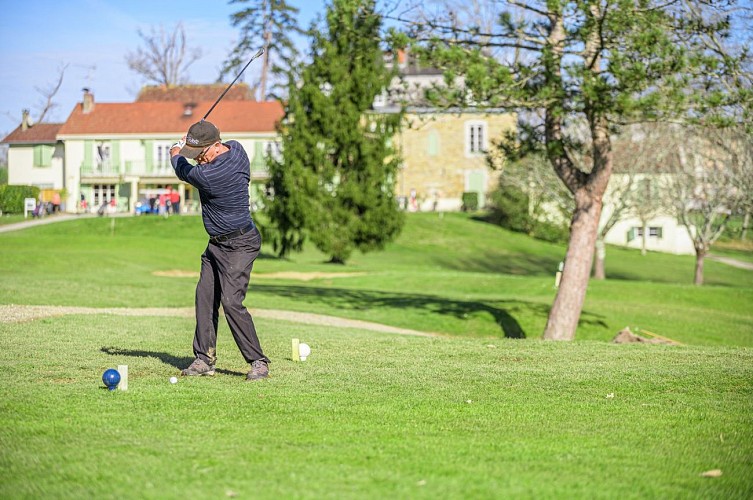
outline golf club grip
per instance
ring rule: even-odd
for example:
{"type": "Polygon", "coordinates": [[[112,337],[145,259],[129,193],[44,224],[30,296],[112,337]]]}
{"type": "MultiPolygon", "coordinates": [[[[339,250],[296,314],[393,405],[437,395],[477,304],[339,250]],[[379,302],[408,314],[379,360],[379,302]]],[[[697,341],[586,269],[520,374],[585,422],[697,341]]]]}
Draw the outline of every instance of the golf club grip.
{"type": "Polygon", "coordinates": [[[229,90],[239,78],[250,64],[259,57],[265,52],[265,48],[261,47],[258,51],[248,62],[242,69],[235,78],[228,86],[218,98],[212,106],[207,112],[201,120],[205,120],[229,90]]]}

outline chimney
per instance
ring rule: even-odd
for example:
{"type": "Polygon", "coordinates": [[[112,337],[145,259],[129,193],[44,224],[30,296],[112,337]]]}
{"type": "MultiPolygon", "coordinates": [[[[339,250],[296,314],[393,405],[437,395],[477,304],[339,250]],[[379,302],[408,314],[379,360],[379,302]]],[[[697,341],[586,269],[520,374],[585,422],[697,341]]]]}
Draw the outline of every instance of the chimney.
{"type": "Polygon", "coordinates": [[[84,114],[88,114],[94,110],[94,97],[92,93],[90,93],[90,89],[86,88],[83,88],[84,95],[83,96],[82,111],[84,114]]]}
{"type": "Polygon", "coordinates": [[[21,130],[23,131],[27,130],[32,126],[32,122],[29,115],[29,110],[27,109],[23,109],[22,111],[22,115],[21,130]]]}

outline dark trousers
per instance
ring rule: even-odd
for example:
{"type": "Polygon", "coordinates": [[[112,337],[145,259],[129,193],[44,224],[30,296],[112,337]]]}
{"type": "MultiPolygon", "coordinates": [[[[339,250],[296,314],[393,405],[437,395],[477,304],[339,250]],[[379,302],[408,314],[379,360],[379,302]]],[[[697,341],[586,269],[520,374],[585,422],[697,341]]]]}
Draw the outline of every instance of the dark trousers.
{"type": "Polygon", "coordinates": [[[248,364],[260,359],[269,362],[260,345],[251,315],[243,304],[246,295],[253,264],[261,249],[261,235],[256,227],[252,231],[227,241],[216,243],[210,242],[201,257],[201,269],[199,281],[196,288],[195,310],[196,314],[196,327],[193,348],[195,356],[213,366],[216,361],[217,329],[220,303],[222,305],[227,322],[237,345],[248,364]]]}

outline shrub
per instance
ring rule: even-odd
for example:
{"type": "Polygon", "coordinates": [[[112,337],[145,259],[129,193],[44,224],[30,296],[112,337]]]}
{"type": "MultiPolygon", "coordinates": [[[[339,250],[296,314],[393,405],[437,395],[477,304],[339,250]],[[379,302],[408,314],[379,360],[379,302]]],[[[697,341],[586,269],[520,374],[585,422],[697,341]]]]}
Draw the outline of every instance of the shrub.
{"type": "Polygon", "coordinates": [[[549,222],[544,222],[536,221],[533,227],[532,236],[538,239],[554,243],[563,242],[567,242],[569,235],[569,230],[566,226],[549,222]]]}
{"type": "Polygon", "coordinates": [[[514,231],[531,234],[533,226],[533,221],[528,212],[529,200],[528,196],[521,190],[515,187],[509,186],[505,186],[491,192],[489,206],[490,211],[486,219],[489,222],[514,231]]]}
{"type": "Polygon", "coordinates": [[[486,221],[513,231],[524,233],[541,240],[552,242],[565,242],[570,234],[566,223],[558,223],[546,220],[540,213],[541,209],[535,210],[533,216],[529,212],[530,197],[518,187],[508,185],[502,185],[490,194],[489,213],[484,217],[486,221]]]}
{"type": "Polygon", "coordinates": [[[23,213],[24,209],[24,198],[32,198],[37,199],[39,196],[39,188],[34,186],[0,185],[0,211],[3,213],[23,213]]]}
{"type": "Polygon", "coordinates": [[[474,211],[478,210],[479,204],[479,197],[477,192],[464,192],[462,195],[462,211],[474,211]]]}

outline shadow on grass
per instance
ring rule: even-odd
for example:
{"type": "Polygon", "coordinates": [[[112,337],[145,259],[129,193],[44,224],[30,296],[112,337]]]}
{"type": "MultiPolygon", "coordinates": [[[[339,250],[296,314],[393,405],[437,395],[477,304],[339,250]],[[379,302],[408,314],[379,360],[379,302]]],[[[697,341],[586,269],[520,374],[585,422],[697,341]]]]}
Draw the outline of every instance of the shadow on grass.
{"type": "Polygon", "coordinates": [[[427,295],[387,293],[376,291],[313,287],[254,284],[253,292],[279,296],[310,303],[318,302],[342,310],[362,311],[376,308],[402,310],[409,309],[426,311],[436,314],[452,316],[461,320],[471,315],[484,312],[490,314],[501,328],[505,338],[525,338],[526,334],[518,322],[505,308],[501,308],[477,301],[460,301],[427,295]]]}
{"type": "MultiPolygon", "coordinates": [[[[107,346],[101,348],[101,352],[114,356],[124,356],[142,358],[155,358],[166,364],[174,367],[179,370],[188,367],[193,361],[194,357],[176,356],[169,353],[140,350],[133,350],[116,347],[111,347],[107,346]]],[[[221,369],[217,368],[216,372],[228,375],[245,376],[245,373],[229,370],[221,369]]]]}
{"type": "MultiPolygon", "coordinates": [[[[492,301],[466,301],[449,299],[435,296],[418,294],[402,294],[368,290],[351,290],[347,289],[301,286],[270,285],[257,283],[253,285],[253,294],[259,293],[312,303],[318,303],[342,310],[363,311],[374,309],[393,309],[396,315],[407,309],[435,314],[450,316],[462,320],[474,315],[488,313],[499,326],[504,337],[522,339],[528,336],[514,315],[535,316],[545,321],[550,311],[550,305],[514,300],[492,301]]],[[[608,327],[601,316],[583,311],[579,324],[608,327]]]]}
{"type": "Polygon", "coordinates": [[[435,264],[445,269],[469,272],[498,273],[520,276],[554,276],[562,257],[558,256],[535,255],[531,254],[488,251],[486,252],[477,252],[471,257],[452,257],[434,256],[430,257],[435,264]]]}

